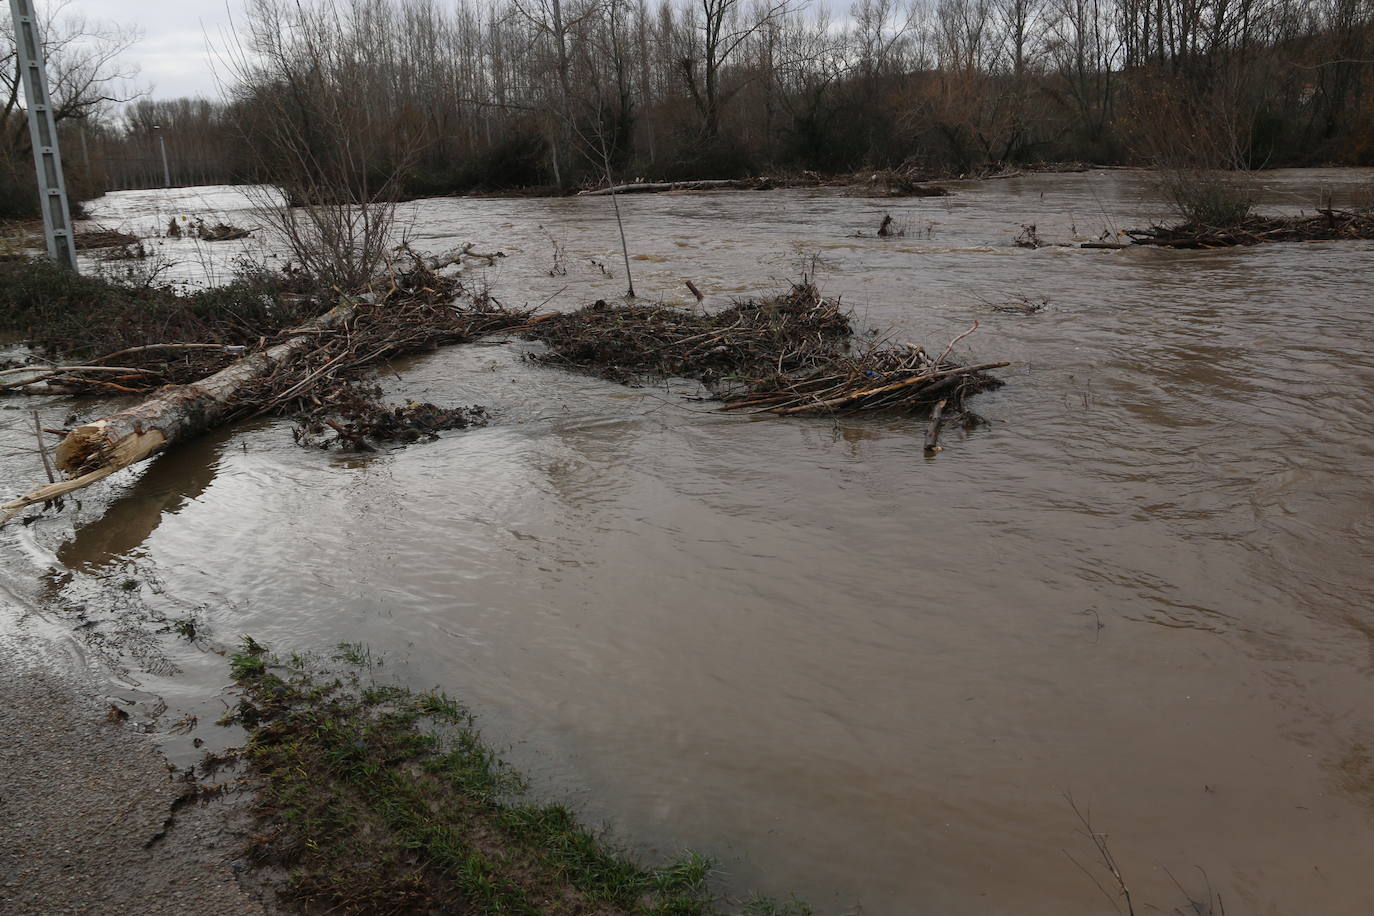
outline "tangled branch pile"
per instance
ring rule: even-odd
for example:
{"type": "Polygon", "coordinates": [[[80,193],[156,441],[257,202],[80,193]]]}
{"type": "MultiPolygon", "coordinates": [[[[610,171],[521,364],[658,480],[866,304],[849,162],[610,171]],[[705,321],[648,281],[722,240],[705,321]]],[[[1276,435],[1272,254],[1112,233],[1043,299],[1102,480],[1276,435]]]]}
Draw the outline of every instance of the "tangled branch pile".
{"type": "Polygon", "coordinates": [[[80,251],[103,248],[117,248],[138,243],[140,240],[138,236],[115,230],[97,229],[76,232],[74,242],[76,249],[80,251]]]}
{"type": "Polygon", "coordinates": [[[213,225],[207,225],[202,217],[192,221],[186,218],[171,217],[165,233],[168,237],[179,238],[184,236],[213,242],[243,239],[252,234],[252,230],[220,222],[213,225]]]}
{"type": "MultiPolygon", "coordinates": [[[[368,440],[415,441],[486,420],[480,408],[445,409],[426,404],[387,407],[377,387],[360,384],[375,364],[410,353],[473,340],[496,331],[521,331],[550,345],[550,360],[624,382],[639,376],[677,376],[701,380],[728,409],[782,415],[930,408],[927,450],[934,450],[945,406],[961,411],[966,396],[1001,384],[986,372],[1009,364],[1002,362],[963,366],[947,360],[955,344],[979,325],[956,338],[933,360],[921,347],[867,341],[855,347],[849,316],[805,281],[778,298],[740,303],[716,314],[698,314],[661,306],[593,304],[574,313],[534,316],[465,290],[457,278],[437,272],[451,258],[413,258],[409,270],[391,268],[386,289],[343,299],[334,308],[297,326],[236,346],[191,342],[129,346],[113,354],[128,363],[160,350],[186,348],[186,358],[207,347],[213,359],[237,358],[214,373],[182,384],[160,384],[172,371],[108,365],[45,367],[48,380],[110,385],[127,392],[136,384],[158,389],[141,402],[68,430],[54,451],[54,466],[69,478],[58,482],[47,464],[49,481],[0,506],[0,525],[28,506],[52,502],[216,425],[265,413],[298,415],[297,442],[371,447],[368,440]],[[80,374],[104,370],[130,385],[80,374]]],[[[29,379],[6,384],[35,385],[33,366],[0,372],[29,374],[29,379]]]]}
{"type": "Polygon", "coordinates": [[[1334,241],[1343,240],[1374,240],[1374,210],[1338,210],[1325,208],[1310,216],[1280,217],[1249,216],[1232,225],[1218,227],[1189,222],[1177,226],[1130,230],[1126,233],[1135,244],[1185,249],[1209,249],[1254,245],[1266,242],[1334,241]]]}
{"type": "MultiPolygon", "coordinates": [[[[417,405],[418,409],[386,407],[377,388],[357,384],[372,363],[445,344],[466,342],[489,332],[526,323],[527,313],[507,310],[466,292],[457,278],[441,275],[421,259],[415,257],[410,268],[392,275],[383,292],[350,304],[348,319],[309,331],[311,340],[274,364],[270,373],[244,382],[233,393],[222,421],[268,413],[301,415],[300,441],[324,445],[338,440],[362,448],[366,440],[414,441],[444,429],[461,428],[480,418],[472,412],[417,405]],[[339,439],[320,439],[325,429],[334,429],[339,439]]],[[[91,285],[99,333],[75,316],[44,326],[46,334],[33,337],[38,347],[55,345],[65,331],[73,334],[61,343],[71,365],[29,365],[0,370],[0,390],[24,388],[86,393],[144,394],[172,385],[193,385],[249,355],[260,354],[301,333],[300,320],[320,313],[323,307],[317,298],[289,289],[290,278],[247,277],[228,287],[179,298],[160,290],[127,290],[74,276],[61,282],[91,285]],[[112,340],[120,349],[89,356],[99,344],[107,348],[112,340]]]]}
{"type": "Polygon", "coordinates": [[[331,310],[300,325],[263,338],[230,365],[191,383],[162,386],[146,400],[68,431],[54,451],[54,465],[70,479],[50,482],[0,506],[0,525],[27,506],[48,502],[87,486],[156,453],[171,444],[233,419],[268,413],[306,412],[306,431],[327,425],[340,435],[338,441],[356,445],[371,434],[411,441],[472,420],[472,411],[454,413],[423,404],[397,409],[382,404],[377,389],[358,389],[354,384],[374,362],[527,324],[529,313],[504,309],[481,296],[467,293],[456,279],[439,275],[433,263],[416,257],[410,270],[391,272],[389,288],[355,299],[346,297],[331,310]]]}
{"type": "Polygon", "coordinates": [[[450,408],[415,402],[394,406],[385,404],[379,387],[360,383],[379,362],[445,345],[469,342],[487,334],[527,325],[531,313],[499,306],[483,295],[468,293],[457,278],[438,274],[418,258],[410,270],[393,276],[389,290],[370,301],[357,304],[350,320],[317,336],[313,345],[297,350],[271,373],[257,378],[235,391],[228,419],[271,413],[298,416],[295,438],[299,444],[327,447],[336,444],[368,451],[374,441],[412,442],[435,438],[439,431],[484,424],[488,416],[481,406],[450,408]]]}
{"type": "Polygon", "coordinates": [[[554,362],[624,383],[643,376],[683,377],[712,382],[761,374],[769,371],[796,372],[811,364],[819,356],[843,347],[853,333],[847,316],[834,301],[822,299],[811,285],[802,284],[778,299],[744,302],[713,314],[694,313],[662,305],[610,304],[600,300],[575,312],[555,314],[533,325],[529,335],[550,345],[554,362]]]}
{"type": "Polygon", "coordinates": [[[803,282],[776,299],[742,302],[715,314],[700,314],[663,306],[611,305],[601,301],[575,312],[555,315],[531,324],[527,335],[548,345],[551,353],[539,358],[624,383],[643,377],[681,377],[702,381],[723,404],[722,410],[744,409],[781,415],[879,410],[917,410],[946,399],[959,408],[966,396],[1001,384],[985,371],[1008,365],[1004,362],[962,366],[947,360],[953,344],[934,360],[918,346],[856,343],[849,317],[836,300],[823,298],[813,285],[803,282]]]}
{"type": "Polygon", "coordinates": [[[392,275],[386,291],[354,304],[350,318],[335,327],[319,331],[311,345],[299,348],[269,373],[253,379],[235,390],[228,419],[267,414],[303,414],[305,432],[332,424],[325,421],[337,417],[336,431],[342,439],[356,442],[358,435],[377,433],[379,438],[413,441],[406,429],[424,436],[436,430],[469,425],[467,417],[458,424],[457,415],[429,405],[413,405],[422,409],[398,412],[381,404],[376,389],[356,385],[380,362],[450,344],[465,343],[493,332],[526,326],[531,313],[498,306],[484,295],[468,292],[457,278],[438,274],[417,258],[409,270],[392,275]]]}
{"type": "Polygon", "coordinates": [[[856,196],[883,197],[942,197],[950,195],[950,191],[943,186],[932,183],[934,176],[919,168],[901,167],[873,172],[865,179],[858,175],[854,176],[855,183],[849,192],[856,196]]]}

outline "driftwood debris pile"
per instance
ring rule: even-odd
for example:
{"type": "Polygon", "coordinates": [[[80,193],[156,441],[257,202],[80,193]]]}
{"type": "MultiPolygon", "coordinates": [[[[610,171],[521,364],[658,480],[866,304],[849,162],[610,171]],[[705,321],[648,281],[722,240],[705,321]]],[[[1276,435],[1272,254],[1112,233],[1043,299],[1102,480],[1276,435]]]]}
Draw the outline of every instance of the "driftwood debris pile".
{"type": "Polygon", "coordinates": [[[954,342],[938,357],[932,358],[920,347],[855,339],[849,316],[838,301],[823,297],[811,283],[800,283],[778,298],[740,303],[711,315],[663,306],[598,302],[575,312],[555,315],[531,325],[526,334],[551,348],[541,359],[625,383],[648,377],[676,377],[700,380],[723,405],[720,411],[740,410],[781,415],[845,413],[866,410],[925,410],[942,401],[959,411],[966,396],[1001,384],[986,371],[1008,365],[1002,362],[963,366],[948,360],[954,342]]]}
{"type": "Polygon", "coordinates": [[[186,218],[171,217],[164,234],[172,238],[196,238],[212,242],[237,240],[249,237],[253,230],[221,222],[208,226],[202,217],[192,221],[186,218]]]}
{"type": "Polygon", "coordinates": [[[392,275],[388,288],[366,297],[346,298],[327,313],[258,343],[228,366],[196,382],[163,386],[141,402],[70,430],[53,451],[54,465],[70,479],[51,482],[0,506],[0,524],[29,505],[46,502],[80,489],[185,439],[232,420],[269,413],[301,416],[305,435],[315,437],[314,429],[333,428],[340,443],[358,446],[374,432],[382,438],[410,441],[481,418],[473,409],[447,413],[430,405],[408,405],[398,410],[381,403],[374,388],[360,392],[355,386],[379,362],[446,344],[472,340],[494,331],[528,325],[529,313],[500,307],[483,296],[466,292],[456,278],[441,275],[417,257],[412,269],[392,275]]]}
{"type": "MultiPolygon", "coordinates": [[[[485,296],[467,291],[458,278],[439,274],[417,259],[410,270],[393,276],[389,288],[378,295],[350,303],[348,318],[333,328],[307,334],[302,344],[269,373],[258,375],[236,390],[232,399],[230,419],[264,414],[301,415],[313,422],[328,414],[335,406],[351,424],[359,421],[361,406],[354,385],[373,371],[376,365],[403,355],[471,341],[488,334],[528,325],[530,312],[502,307],[485,296]]],[[[372,425],[384,429],[393,424],[378,416],[372,425]]]]}
{"type": "MultiPolygon", "coordinates": [[[[412,442],[434,437],[437,431],[485,423],[482,408],[443,408],[430,404],[386,405],[371,378],[377,364],[408,354],[510,330],[544,342],[549,352],[532,357],[627,383],[646,377],[681,377],[700,380],[723,405],[718,409],[778,415],[835,414],[873,410],[930,411],[929,448],[933,449],[946,408],[962,415],[965,397],[1001,384],[987,372],[1008,362],[961,365],[948,359],[956,343],[979,325],[958,336],[934,359],[919,347],[854,336],[848,313],[806,281],[777,298],[743,302],[711,314],[655,305],[595,303],[575,312],[538,315],[504,307],[438,270],[470,253],[465,250],[435,260],[412,256],[410,269],[395,271],[366,296],[344,297],[330,311],[249,345],[181,343],[128,348],[109,356],[127,365],[46,368],[66,381],[118,378],[129,383],[123,390],[153,390],[144,400],[69,430],[53,451],[48,483],[0,506],[0,525],[30,505],[56,500],[219,424],[265,414],[297,417],[296,440],[305,445],[371,448],[378,441],[412,442]],[[167,348],[187,347],[176,359],[234,360],[208,375],[187,383],[164,384],[168,371],[138,368],[137,360],[166,360],[167,348]],[[68,478],[55,480],[54,467],[68,478]]],[[[33,366],[7,372],[34,373],[33,366]]]]}
{"type": "Polygon", "coordinates": [[[1250,216],[1234,226],[1216,227],[1187,223],[1175,226],[1128,230],[1127,234],[1134,244],[1184,249],[1211,249],[1253,245],[1270,242],[1336,241],[1343,240],[1374,240],[1374,210],[1341,210],[1322,208],[1314,215],[1279,217],[1250,216]]]}
{"type": "Polygon", "coordinates": [[[933,183],[933,176],[920,170],[906,169],[887,169],[870,174],[866,180],[856,182],[851,192],[857,196],[904,198],[942,197],[950,195],[950,191],[944,186],[933,183]]]}
{"type": "Polygon", "coordinates": [[[121,231],[98,228],[79,231],[74,235],[74,244],[76,249],[80,251],[104,248],[116,248],[138,243],[140,239],[136,236],[121,231]]]}

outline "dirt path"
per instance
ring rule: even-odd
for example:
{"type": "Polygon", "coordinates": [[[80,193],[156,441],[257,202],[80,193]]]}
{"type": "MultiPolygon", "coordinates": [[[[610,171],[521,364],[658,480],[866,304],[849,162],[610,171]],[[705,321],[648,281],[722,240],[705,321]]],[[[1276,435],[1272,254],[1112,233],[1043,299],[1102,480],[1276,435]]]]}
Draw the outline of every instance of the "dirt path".
{"type": "Polygon", "coordinates": [[[263,915],[273,912],[238,887],[233,860],[240,842],[229,825],[234,812],[223,803],[184,806],[172,818],[173,804],[184,788],[148,736],[137,732],[131,721],[109,721],[108,704],[92,684],[76,683],[66,673],[43,670],[33,645],[0,636],[0,915],[137,914],[152,916],[223,913],[263,915]]]}

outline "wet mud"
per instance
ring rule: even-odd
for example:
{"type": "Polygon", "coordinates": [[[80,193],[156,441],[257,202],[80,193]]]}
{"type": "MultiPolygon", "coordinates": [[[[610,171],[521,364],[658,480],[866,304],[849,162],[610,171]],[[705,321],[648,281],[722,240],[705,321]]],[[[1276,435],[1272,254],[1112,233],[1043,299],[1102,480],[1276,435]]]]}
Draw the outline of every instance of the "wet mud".
{"type": "Polygon", "coordinates": [[[267,916],[278,909],[238,884],[237,873],[247,865],[239,856],[250,822],[235,799],[184,805],[188,784],[171,772],[148,733],[139,710],[116,693],[102,696],[97,683],[59,665],[35,664],[49,650],[26,640],[7,639],[0,647],[0,732],[6,736],[0,757],[0,873],[0,912],[17,916],[75,916],[130,912],[175,916],[195,912],[267,916]]]}

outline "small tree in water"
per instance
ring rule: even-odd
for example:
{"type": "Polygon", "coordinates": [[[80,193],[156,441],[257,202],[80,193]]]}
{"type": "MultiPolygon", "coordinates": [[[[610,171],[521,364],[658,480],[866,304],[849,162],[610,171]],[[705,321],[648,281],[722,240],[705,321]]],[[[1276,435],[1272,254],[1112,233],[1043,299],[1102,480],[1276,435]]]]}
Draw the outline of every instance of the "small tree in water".
{"type": "Polygon", "coordinates": [[[1165,169],[1160,172],[1160,184],[1168,199],[1185,223],[1200,227],[1224,228],[1239,225],[1249,216],[1253,205],[1251,194],[1244,179],[1228,173],[1215,170],[1165,169]]]}
{"type": "Polygon", "coordinates": [[[1138,141],[1158,169],[1158,188],[1185,224],[1202,227],[1222,228],[1238,225],[1249,216],[1253,205],[1253,186],[1249,178],[1248,123],[1244,106],[1238,100],[1236,87],[1221,79],[1205,94],[1190,92],[1177,80],[1138,100],[1137,122],[1146,126],[1138,141]]]}

